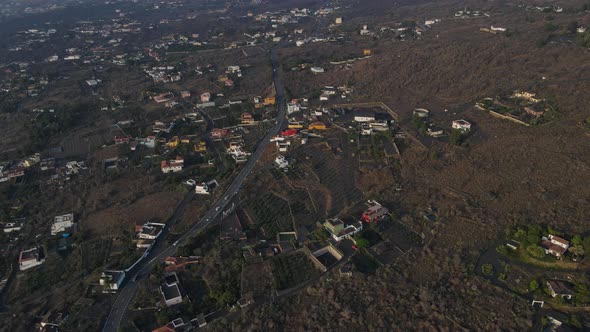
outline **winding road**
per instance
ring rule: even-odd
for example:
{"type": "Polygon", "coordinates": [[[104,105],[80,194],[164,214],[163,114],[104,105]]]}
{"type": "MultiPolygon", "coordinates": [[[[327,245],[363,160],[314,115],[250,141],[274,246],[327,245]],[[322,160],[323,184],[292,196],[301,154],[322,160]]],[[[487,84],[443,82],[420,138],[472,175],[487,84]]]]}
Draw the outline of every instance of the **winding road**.
{"type": "Polygon", "coordinates": [[[256,148],[240,172],[223,195],[202,218],[172,245],[166,246],[164,241],[168,234],[169,230],[177,221],[194,196],[192,190],[181,202],[169,220],[164,231],[152,249],[149,255],[126,274],[126,280],[112,306],[102,331],[107,332],[116,332],[121,324],[128,306],[139,287],[139,281],[147,275],[155,265],[163,263],[166,257],[175,254],[178,245],[182,245],[210,225],[219,215],[223,213],[234,197],[239,191],[242,185],[257,163],[273,136],[277,135],[285,123],[286,104],[283,86],[280,77],[280,72],[277,51],[277,47],[272,47],[271,52],[271,59],[273,71],[272,78],[275,86],[278,109],[277,120],[275,124],[258,144],[256,148]]]}

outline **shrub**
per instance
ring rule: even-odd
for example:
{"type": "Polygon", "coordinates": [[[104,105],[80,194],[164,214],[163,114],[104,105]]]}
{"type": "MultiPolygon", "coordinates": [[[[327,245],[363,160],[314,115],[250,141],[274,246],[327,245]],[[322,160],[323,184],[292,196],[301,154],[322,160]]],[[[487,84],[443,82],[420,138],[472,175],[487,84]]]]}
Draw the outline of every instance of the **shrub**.
{"type": "Polygon", "coordinates": [[[527,246],[527,252],[531,257],[538,258],[543,258],[545,255],[545,251],[540,247],[534,244],[527,246]]]}
{"type": "Polygon", "coordinates": [[[484,275],[489,276],[493,275],[494,270],[492,265],[490,264],[483,264],[481,268],[484,275]]]}

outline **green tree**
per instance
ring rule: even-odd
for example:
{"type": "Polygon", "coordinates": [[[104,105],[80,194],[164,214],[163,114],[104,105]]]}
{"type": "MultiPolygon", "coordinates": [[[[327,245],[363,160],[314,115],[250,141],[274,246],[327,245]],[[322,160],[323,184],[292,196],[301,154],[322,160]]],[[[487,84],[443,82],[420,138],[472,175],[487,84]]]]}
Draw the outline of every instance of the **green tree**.
{"type": "Polygon", "coordinates": [[[582,245],[582,237],[580,235],[576,235],[571,239],[571,243],[574,245],[582,245]]]}
{"type": "Polygon", "coordinates": [[[538,289],[539,287],[538,281],[535,279],[534,279],[530,281],[529,285],[529,289],[530,291],[534,291],[538,289]]]}
{"type": "Polygon", "coordinates": [[[499,245],[497,248],[497,250],[500,254],[505,255],[507,255],[509,253],[507,247],[504,245],[499,245]]]}
{"type": "Polygon", "coordinates": [[[571,255],[575,257],[583,256],[585,254],[585,250],[583,246],[581,245],[573,245],[568,249],[571,255]]]}
{"type": "Polygon", "coordinates": [[[360,236],[359,236],[355,238],[355,242],[357,247],[360,248],[365,248],[369,247],[370,244],[368,240],[360,236]]]}
{"type": "Polygon", "coordinates": [[[427,128],[427,126],[423,119],[418,116],[419,115],[414,115],[412,119],[412,125],[414,129],[422,135],[426,132],[427,128]]]}
{"type": "Polygon", "coordinates": [[[463,140],[463,134],[460,130],[456,129],[453,129],[450,134],[449,138],[449,142],[453,145],[455,145],[457,146],[461,144],[463,140]]]}
{"type": "Polygon", "coordinates": [[[537,258],[541,258],[545,256],[545,251],[537,245],[535,244],[530,244],[526,249],[528,254],[532,257],[537,258]]]}

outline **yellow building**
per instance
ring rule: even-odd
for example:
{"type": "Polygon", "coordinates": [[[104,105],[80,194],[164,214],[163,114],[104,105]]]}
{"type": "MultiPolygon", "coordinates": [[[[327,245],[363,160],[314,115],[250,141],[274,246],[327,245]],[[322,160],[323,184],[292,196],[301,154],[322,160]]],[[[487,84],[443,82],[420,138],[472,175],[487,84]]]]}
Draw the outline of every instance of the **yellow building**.
{"type": "Polygon", "coordinates": [[[265,98],[264,103],[266,105],[274,105],[276,103],[276,99],[273,95],[272,97],[269,97],[265,98]]]}
{"type": "Polygon", "coordinates": [[[180,141],[180,140],[178,136],[174,136],[170,141],[166,143],[167,146],[171,148],[175,148],[179,145],[180,141]]]}
{"type": "Polygon", "coordinates": [[[363,55],[365,56],[369,56],[372,55],[372,50],[368,49],[364,49],[363,51],[363,55]]]}
{"type": "Polygon", "coordinates": [[[204,141],[200,141],[199,143],[195,145],[195,151],[200,153],[202,152],[206,152],[207,150],[206,146],[206,142],[204,141]]]}
{"type": "Polygon", "coordinates": [[[308,127],[309,130],[326,130],[327,128],[325,124],[321,122],[313,122],[315,123],[311,123],[308,127]]]}
{"type": "Polygon", "coordinates": [[[290,129],[301,129],[305,126],[299,122],[289,122],[288,127],[290,129]]]}

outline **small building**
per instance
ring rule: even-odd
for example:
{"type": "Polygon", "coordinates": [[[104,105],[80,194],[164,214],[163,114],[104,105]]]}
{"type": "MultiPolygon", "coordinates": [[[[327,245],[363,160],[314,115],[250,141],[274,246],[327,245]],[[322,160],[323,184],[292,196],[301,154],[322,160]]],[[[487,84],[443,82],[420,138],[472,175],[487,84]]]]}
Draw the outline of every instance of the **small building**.
{"type": "Polygon", "coordinates": [[[567,283],[562,281],[556,280],[548,280],[547,283],[548,290],[550,291],[552,297],[554,298],[559,296],[559,297],[570,300],[573,296],[573,292],[572,290],[567,283]]]}
{"type": "Polygon", "coordinates": [[[363,25],[362,29],[359,31],[360,35],[369,35],[370,33],[369,29],[368,31],[368,27],[367,25],[363,25]]]}
{"type": "Polygon", "coordinates": [[[469,121],[464,120],[460,119],[462,120],[454,120],[452,123],[452,128],[463,132],[467,132],[471,130],[471,123],[467,122],[469,121]]]}
{"type": "Polygon", "coordinates": [[[540,247],[544,249],[546,254],[550,254],[560,259],[565,253],[569,247],[570,243],[566,240],[560,237],[551,235],[547,238],[543,238],[540,244],[539,243],[540,247]]]}
{"type": "Polygon", "coordinates": [[[183,157],[178,156],[175,160],[163,160],[161,163],[161,171],[166,174],[169,173],[179,172],[183,170],[184,165],[184,161],[183,157]]]}
{"type": "Polygon", "coordinates": [[[199,328],[201,328],[207,325],[207,322],[203,313],[202,313],[198,315],[196,319],[198,324],[199,328]]]}
{"type": "Polygon", "coordinates": [[[269,96],[271,97],[266,97],[264,100],[264,104],[267,105],[274,105],[276,102],[276,98],[273,96],[269,96]]]}
{"type": "Polygon", "coordinates": [[[183,299],[179,285],[179,280],[177,275],[174,271],[169,273],[165,273],[164,282],[160,288],[160,291],[164,299],[166,306],[170,307],[182,303],[183,299]]]}
{"type": "Polygon", "coordinates": [[[375,120],[375,112],[370,110],[359,109],[354,111],[354,121],[362,123],[367,122],[374,122],[375,120]]]}
{"type": "Polygon", "coordinates": [[[74,226],[74,216],[72,212],[68,214],[57,216],[55,216],[54,221],[54,222],[51,226],[51,235],[54,236],[67,231],[74,226]]]}
{"type": "Polygon", "coordinates": [[[544,115],[545,111],[546,110],[539,110],[529,107],[525,107],[524,109],[526,113],[530,115],[538,118],[544,115]]]}
{"type": "Polygon", "coordinates": [[[313,122],[308,126],[308,130],[326,130],[327,128],[325,124],[321,122],[313,122]]]}
{"type": "Polygon", "coordinates": [[[26,218],[20,218],[12,221],[13,222],[8,222],[3,225],[3,229],[4,233],[8,233],[17,232],[21,231],[24,226],[26,218]]]}
{"type": "Polygon", "coordinates": [[[323,225],[326,230],[330,233],[333,239],[339,242],[342,240],[347,238],[352,239],[354,235],[361,231],[362,231],[363,227],[362,222],[359,221],[351,225],[344,227],[344,223],[341,219],[337,218],[333,218],[325,221],[323,225]]]}
{"type": "Polygon", "coordinates": [[[274,162],[278,168],[283,169],[287,167],[288,167],[289,163],[283,155],[280,155],[276,157],[274,162]]]}
{"type": "Polygon", "coordinates": [[[45,262],[45,255],[42,247],[37,247],[27,250],[21,251],[19,257],[19,269],[22,271],[29,269],[42,264],[45,262]]]}
{"type": "Polygon", "coordinates": [[[204,183],[197,184],[195,187],[195,193],[198,194],[202,194],[206,195],[210,194],[210,190],[208,185],[206,184],[208,183],[202,182],[204,183]]]}
{"type": "Polygon", "coordinates": [[[181,93],[181,97],[184,99],[189,98],[191,97],[191,93],[188,91],[182,91],[181,93]]]}
{"type": "Polygon", "coordinates": [[[311,69],[310,69],[312,73],[316,74],[320,73],[324,73],[325,72],[324,68],[320,67],[311,67],[311,69]]]}
{"type": "Polygon", "coordinates": [[[342,24],[343,20],[342,17],[337,17],[335,20],[335,24],[342,24]]]}
{"type": "Polygon", "coordinates": [[[370,199],[367,203],[367,210],[364,211],[361,218],[364,221],[368,223],[375,223],[380,221],[390,212],[387,208],[382,206],[379,202],[370,199]]]}
{"type": "Polygon", "coordinates": [[[200,95],[200,99],[202,103],[206,103],[210,102],[211,94],[209,92],[205,92],[200,95]]]}
{"type": "Polygon", "coordinates": [[[137,234],[137,237],[140,239],[149,240],[153,240],[157,239],[162,232],[165,225],[166,224],[158,223],[146,222],[141,228],[137,234]]]}
{"type": "Polygon", "coordinates": [[[255,123],[253,116],[249,113],[246,112],[241,114],[241,124],[244,125],[250,125],[255,123]]]}
{"type": "Polygon", "coordinates": [[[168,332],[185,331],[187,327],[188,323],[187,325],[182,318],[177,318],[162,327],[160,327],[153,330],[151,331],[154,332],[168,332]]]}
{"type": "Polygon", "coordinates": [[[372,50],[370,49],[364,49],[363,51],[363,55],[365,56],[369,56],[372,55],[372,50]]]}
{"type": "Polygon", "coordinates": [[[174,94],[171,92],[166,92],[161,94],[160,94],[153,97],[153,100],[157,103],[164,103],[170,101],[173,97],[174,99],[174,94]]]}
{"type": "Polygon", "coordinates": [[[430,114],[430,111],[426,109],[418,108],[413,111],[413,115],[414,117],[423,118],[428,118],[430,114]]]}
{"type": "Polygon", "coordinates": [[[520,246],[520,242],[517,241],[512,239],[505,245],[508,247],[514,250],[517,250],[520,246]]]}
{"type": "Polygon", "coordinates": [[[215,139],[217,139],[225,137],[228,135],[228,130],[226,129],[219,128],[215,128],[211,130],[211,137],[215,139]]]}
{"type": "Polygon", "coordinates": [[[125,271],[107,270],[102,273],[100,278],[99,283],[103,288],[103,293],[112,293],[117,291],[121,286],[125,278],[125,271]]]}

